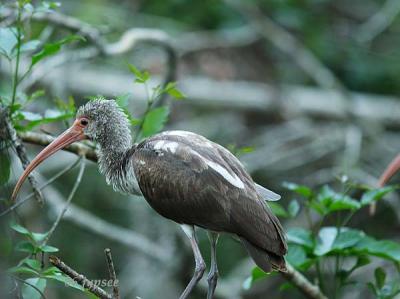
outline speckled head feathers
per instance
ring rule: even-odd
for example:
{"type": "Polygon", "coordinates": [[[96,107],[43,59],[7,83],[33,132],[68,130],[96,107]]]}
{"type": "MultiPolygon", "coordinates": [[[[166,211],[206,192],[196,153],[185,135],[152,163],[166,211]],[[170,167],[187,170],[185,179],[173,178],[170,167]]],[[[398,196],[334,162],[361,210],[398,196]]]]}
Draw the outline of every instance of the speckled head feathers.
{"type": "Polygon", "coordinates": [[[121,150],[122,151],[131,146],[131,136],[128,119],[126,115],[114,100],[109,100],[102,98],[98,98],[87,103],[79,108],[76,116],[77,118],[86,117],[89,122],[87,126],[84,130],[85,135],[90,139],[99,143],[102,150],[117,151],[121,150]]]}

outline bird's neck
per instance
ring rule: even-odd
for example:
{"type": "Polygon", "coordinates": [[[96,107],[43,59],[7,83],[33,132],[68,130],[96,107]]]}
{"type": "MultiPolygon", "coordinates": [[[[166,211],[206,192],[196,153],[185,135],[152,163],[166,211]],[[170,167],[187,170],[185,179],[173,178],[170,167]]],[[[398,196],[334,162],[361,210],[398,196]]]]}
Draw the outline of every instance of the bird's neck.
{"type": "Polygon", "coordinates": [[[130,138],[129,141],[123,142],[106,142],[105,144],[101,144],[98,152],[99,162],[98,160],[100,172],[105,176],[107,184],[112,185],[113,189],[119,192],[140,195],[141,193],[136,180],[132,160],[132,155],[137,145],[132,146],[130,138]]]}

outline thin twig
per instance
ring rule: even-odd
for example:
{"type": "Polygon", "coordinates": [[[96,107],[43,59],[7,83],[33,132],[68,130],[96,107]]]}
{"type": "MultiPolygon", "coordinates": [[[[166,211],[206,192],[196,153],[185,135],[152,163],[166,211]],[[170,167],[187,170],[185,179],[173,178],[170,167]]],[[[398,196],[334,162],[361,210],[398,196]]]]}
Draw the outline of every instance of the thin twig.
{"type": "MultiPolygon", "coordinates": [[[[0,125],[6,131],[1,133],[7,136],[0,136],[0,139],[8,139],[11,143],[11,144],[15,151],[24,169],[27,167],[30,162],[27,156],[26,149],[20,138],[19,138],[10,118],[7,108],[0,107],[0,125]]],[[[32,188],[35,197],[39,204],[43,204],[44,200],[42,195],[38,187],[37,181],[32,173],[28,176],[28,180],[32,188]]]]}
{"type": "Polygon", "coordinates": [[[76,179],[71,191],[67,199],[63,209],[62,209],[57,218],[48,232],[45,238],[42,243],[42,245],[46,245],[50,238],[60,222],[68,208],[71,202],[71,201],[75,194],[77,189],[81,182],[84,172],[86,163],[85,162],[85,157],[83,156],[78,160],[80,161],[80,165],[79,172],[76,179]]]}
{"type": "Polygon", "coordinates": [[[120,299],[119,288],[113,261],[112,259],[111,250],[108,248],[107,247],[104,251],[106,256],[106,259],[110,277],[110,279],[113,283],[113,295],[114,299],[120,299]]]}
{"type": "Polygon", "coordinates": [[[12,277],[16,280],[33,288],[34,289],[40,294],[41,298],[46,299],[46,296],[44,294],[39,288],[34,285],[30,283],[25,280],[13,275],[12,277]]]}
{"type": "Polygon", "coordinates": [[[56,267],[65,274],[71,278],[77,283],[95,295],[103,299],[113,299],[112,295],[109,294],[104,290],[85,277],[84,275],[80,274],[70,267],[63,262],[62,260],[57,257],[52,255],[49,258],[50,263],[56,267]]]}
{"type": "MultiPolygon", "coordinates": [[[[63,169],[51,178],[38,188],[40,191],[49,185],[61,176],[73,168],[79,163],[80,159],[79,157],[74,163],[63,169]]],[[[34,196],[34,193],[31,193],[21,200],[16,203],[12,206],[5,210],[0,213],[0,217],[5,215],[11,212],[30,199],[34,196]]]]}
{"type": "Polygon", "coordinates": [[[288,263],[286,263],[287,267],[287,272],[281,272],[282,276],[283,276],[300,290],[307,298],[314,299],[328,299],[328,297],[322,293],[320,289],[315,285],[310,282],[303,274],[296,270],[293,266],[288,263]]]}
{"type": "MultiPolygon", "coordinates": [[[[64,219],[83,228],[103,237],[143,253],[159,261],[164,262],[168,261],[171,257],[169,253],[157,243],[150,239],[130,229],[125,228],[106,221],[86,210],[71,203],[69,208],[65,214],[64,219]]],[[[54,188],[50,186],[47,190],[48,198],[48,202],[50,206],[58,214],[64,205],[65,201],[60,193],[54,188]]]]}

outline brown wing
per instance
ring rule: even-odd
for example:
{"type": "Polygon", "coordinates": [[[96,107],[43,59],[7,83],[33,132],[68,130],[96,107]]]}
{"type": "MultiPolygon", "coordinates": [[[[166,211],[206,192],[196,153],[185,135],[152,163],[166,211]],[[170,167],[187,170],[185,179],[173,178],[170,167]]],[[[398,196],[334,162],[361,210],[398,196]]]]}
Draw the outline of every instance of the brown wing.
{"type": "Polygon", "coordinates": [[[270,211],[258,194],[254,183],[237,159],[225,149],[201,136],[191,133],[182,132],[178,134],[173,131],[160,134],[153,137],[138,145],[133,155],[134,169],[139,186],[145,198],[154,209],[163,216],[179,223],[192,224],[212,230],[234,233],[256,246],[279,255],[284,255],[287,251],[279,221],[270,211]]]}

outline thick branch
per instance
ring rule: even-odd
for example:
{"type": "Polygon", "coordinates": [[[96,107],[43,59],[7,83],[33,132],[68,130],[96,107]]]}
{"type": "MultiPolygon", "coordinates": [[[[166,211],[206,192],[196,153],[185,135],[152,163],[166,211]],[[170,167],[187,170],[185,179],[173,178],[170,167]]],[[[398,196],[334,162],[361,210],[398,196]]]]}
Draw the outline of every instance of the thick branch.
{"type": "Polygon", "coordinates": [[[83,275],[77,272],[66,264],[56,256],[50,256],[49,259],[50,263],[56,267],[65,274],[71,278],[77,283],[92,293],[100,298],[105,299],[113,299],[112,295],[109,294],[101,288],[88,279],[83,275]]]}
{"type": "Polygon", "coordinates": [[[287,263],[287,272],[286,272],[281,273],[285,278],[296,286],[307,298],[314,299],[328,299],[328,297],[324,295],[318,287],[309,282],[307,278],[302,274],[295,269],[291,265],[287,263]]]}

